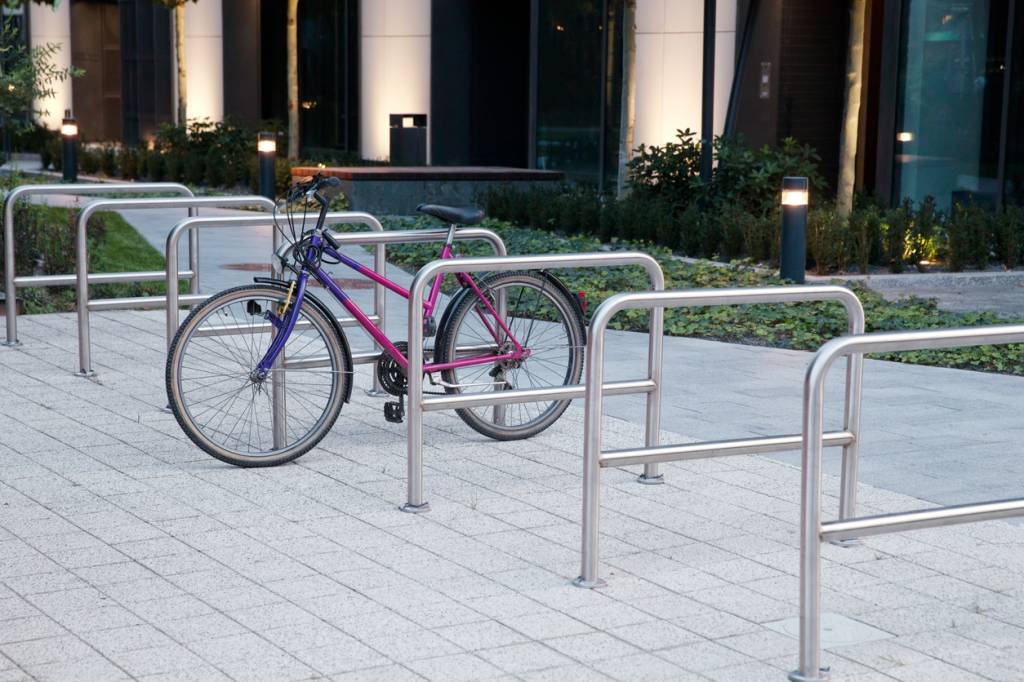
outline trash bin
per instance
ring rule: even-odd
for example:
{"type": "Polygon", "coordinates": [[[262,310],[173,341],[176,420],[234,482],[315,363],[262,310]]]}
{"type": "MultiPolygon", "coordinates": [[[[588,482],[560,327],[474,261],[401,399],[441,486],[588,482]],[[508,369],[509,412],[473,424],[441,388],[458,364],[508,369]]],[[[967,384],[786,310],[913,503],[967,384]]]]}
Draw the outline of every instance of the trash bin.
{"type": "Polygon", "coordinates": [[[427,164],[427,114],[391,114],[389,118],[390,122],[390,161],[393,166],[422,166],[427,164]]]}

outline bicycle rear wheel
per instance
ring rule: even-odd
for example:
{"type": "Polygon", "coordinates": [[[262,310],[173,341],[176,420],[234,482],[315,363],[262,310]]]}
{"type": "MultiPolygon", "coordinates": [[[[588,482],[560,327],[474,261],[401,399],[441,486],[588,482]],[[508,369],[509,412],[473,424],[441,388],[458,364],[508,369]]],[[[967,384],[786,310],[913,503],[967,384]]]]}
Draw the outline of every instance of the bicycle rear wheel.
{"type": "MultiPolygon", "coordinates": [[[[442,372],[446,392],[464,394],[579,384],[583,366],[584,327],[575,303],[549,277],[533,272],[509,272],[490,275],[479,281],[479,287],[495,308],[499,292],[504,294],[506,305],[505,323],[513,335],[530,354],[525,359],[450,369],[442,372]]],[[[487,352],[509,352],[514,349],[507,337],[496,343],[492,329],[499,328],[477,295],[468,295],[458,299],[436,344],[437,363],[445,363],[487,352]]],[[[456,412],[464,422],[480,433],[496,440],[514,440],[532,437],[549,427],[564,413],[571,401],[558,400],[461,409],[456,412]]]]}
{"type": "Polygon", "coordinates": [[[193,310],[179,329],[168,352],[166,382],[169,404],[182,429],[196,445],[217,459],[243,467],[273,466],[295,459],[313,448],[329,431],[339,415],[351,377],[350,360],[335,325],[314,306],[305,300],[294,328],[274,368],[263,380],[253,373],[277,333],[267,316],[276,315],[289,298],[286,289],[263,285],[244,285],[216,294],[193,310]],[[275,401],[279,402],[278,420],[275,425],[275,401]]]}

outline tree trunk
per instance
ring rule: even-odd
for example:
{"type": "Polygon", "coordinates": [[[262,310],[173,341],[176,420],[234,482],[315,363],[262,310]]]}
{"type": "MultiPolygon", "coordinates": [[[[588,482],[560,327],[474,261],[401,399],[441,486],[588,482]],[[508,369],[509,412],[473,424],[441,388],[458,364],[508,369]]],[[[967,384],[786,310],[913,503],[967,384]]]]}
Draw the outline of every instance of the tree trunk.
{"type": "Polygon", "coordinates": [[[865,33],[866,0],[850,0],[850,24],[843,126],[841,131],[839,157],[839,174],[837,192],[837,212],[844,217],[848,217],[852,210],[856,172],[856,163],[861,95],[863,76],[863,60],[865,33]]]}
{"type": "Polygon", "coordinates": [[[288,120],[288,150],[287,159],[292,160],[298,160],[300,149],[299,99],[298,70],[298,47],[297,24],[298,0],[288,0],[287,9],[287,98],[288,120]]]}
{"type": "Polygon", "coordinates": [[[636,0],[626,0],[623,9],[623,72],[621,98],[620,132],[616,197],[621,200],[627,195],[628,163],[631,157],[634,145],[635,104],[636,96],[636,0]]]}
{"type": "Polygon", "coordinates": [[[175,35],[178,99],[177,118],[179,125],[187,125],[187,79],[185,49],[185,10],[184,1],[175,6],[174,10],[175,20],[175,35]]]}

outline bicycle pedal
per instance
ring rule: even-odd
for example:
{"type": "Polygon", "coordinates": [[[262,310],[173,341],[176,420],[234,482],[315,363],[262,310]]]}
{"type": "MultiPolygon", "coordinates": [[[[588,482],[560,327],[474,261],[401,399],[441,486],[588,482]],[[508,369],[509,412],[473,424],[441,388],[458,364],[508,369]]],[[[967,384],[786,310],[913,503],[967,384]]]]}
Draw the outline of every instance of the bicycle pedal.
{"type": "Polygon", "coordinates": [[[384,416],[386,421],[392,423],[400,423],[404,422],[405,410],[403,402],[394,401],[389,401],[384,404],[384,416]]]}

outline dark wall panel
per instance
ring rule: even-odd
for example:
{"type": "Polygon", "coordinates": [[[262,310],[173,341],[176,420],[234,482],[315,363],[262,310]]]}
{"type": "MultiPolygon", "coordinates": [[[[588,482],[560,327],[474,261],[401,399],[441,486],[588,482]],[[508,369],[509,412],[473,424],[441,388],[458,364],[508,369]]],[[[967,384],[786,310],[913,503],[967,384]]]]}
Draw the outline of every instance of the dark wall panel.
{"type": "Polygon", "coordinates": [[[255,123],[261,119],[261,47],[260,0],[222,0],[223,26],[224,114],[246,123],[255,123]]]}
{"type": "Polygon", "coordinates": [[[526,167],[528,154],[529,2],[478,2],[471,0],[434,0],[432,7],[431,68],[431,151],[433,163],[437,165],[494,165],[526,167]]]}
{"type": "Polygon", "coordinates": [[[170,11],[149,0],[119,0],[122,63],[123,139],[130,144],[136,144],[152,137],[160,123],[172,121],[174,105],[171,84],[171,32],[170,11]]]}
{"type": "Polygon", "coordinates": [[[781,31],[781,66],[779,74],[780,89],[778,131],[780,138],[791,136],[814,147],[821,157],[821,173],[831,188],[835,188],[838,171],[838,144],[843,115],[849,16],[847,3],[815,0],[787,0],[783,5],[781,31]]]}

